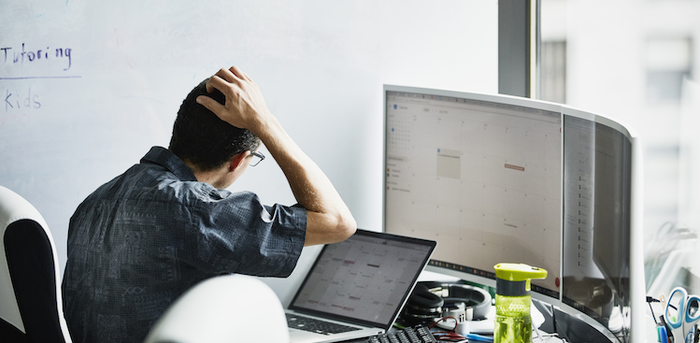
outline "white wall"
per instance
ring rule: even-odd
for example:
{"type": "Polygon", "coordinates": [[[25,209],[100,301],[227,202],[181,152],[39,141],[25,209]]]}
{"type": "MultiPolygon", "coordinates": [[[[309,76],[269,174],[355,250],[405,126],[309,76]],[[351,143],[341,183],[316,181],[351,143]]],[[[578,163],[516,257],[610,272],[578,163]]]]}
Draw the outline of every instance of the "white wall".
{"type": "MultiPolygon", "coordinates": [[[[68,220],[77,205],[96,188],[138,161],[153,144],[167,146],[173,121],[180,102],[194,85],[220,68],[238,64],[259,84],[271,109],[302,148],[327,172],[354,214],[360,227],[381,230],[383,126],[381,89],[384,83],[490,93],[497,93],[497,0],[484,0],[428,2],[417,0],[367,1],[346,0],[242,1],[137,1],[39,0],[35,1],[3,1],[0,5],[0,89],[6,100],[0,110],[0,183],[30,200],[44,216],[54,234],[61,266],[65,263],[68,220]]],[[[259,192],[265,202],[294,203],[280,170],[269,160],[247,172],[232,188],[259,192]]],[[[271,281],[278,292],[288,288],[280,281],[271,281]]]]}

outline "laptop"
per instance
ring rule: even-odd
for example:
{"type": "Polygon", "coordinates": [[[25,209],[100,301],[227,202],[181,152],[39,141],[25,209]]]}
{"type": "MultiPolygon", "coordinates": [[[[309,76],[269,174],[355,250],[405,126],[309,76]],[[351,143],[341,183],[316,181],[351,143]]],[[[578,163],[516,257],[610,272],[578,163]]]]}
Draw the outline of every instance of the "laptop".
{"type": "Polygon", "coordinates": [[[437,244],[433,241],[391,234],[358,229],[354,235],[345,241],[324,246],[286,311],[291,343],[331,342],[368,337],[386,332],[394,323],[411,293],[420,274],[428,262],[437,244]],[[317,323],[318,320],[332,326],[340,326],[341,330],[317,323]]]}

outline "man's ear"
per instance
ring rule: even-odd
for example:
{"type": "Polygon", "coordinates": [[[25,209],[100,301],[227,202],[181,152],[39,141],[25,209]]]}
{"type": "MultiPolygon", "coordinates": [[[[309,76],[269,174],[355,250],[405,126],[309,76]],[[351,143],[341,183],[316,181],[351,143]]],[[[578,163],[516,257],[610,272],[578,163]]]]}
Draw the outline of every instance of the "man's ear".
{"type": "Polygon", "coordinates": [[[231,172],[242,165],[245,161],[249,154],[249,151],[245,151],[232,156],[229,165],[229,172],[231,172]]]}

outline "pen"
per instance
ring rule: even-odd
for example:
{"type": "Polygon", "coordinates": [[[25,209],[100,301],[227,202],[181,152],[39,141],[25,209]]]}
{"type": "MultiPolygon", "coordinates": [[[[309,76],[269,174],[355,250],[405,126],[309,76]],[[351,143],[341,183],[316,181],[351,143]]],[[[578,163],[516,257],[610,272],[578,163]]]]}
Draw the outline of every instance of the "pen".
{"type": "Polygon", "coordinates": [[[469,341],[482,342],[492,342],[494,341],[492,337],[488,336],[479,335],[475,334],[468,334],[465,336],[469,341]]]}
{"type": "Polygon", "coordinates": [[[657,330],[658,342],[661,343],[668,343],[668,338],[667,333],[665,327],[661,326],[657,326],[657,330]]]}
{"type": "Polygon", "coordinates": [[[666,320],[662,314],[659,318],[662,325],[666,334],[667,340],[667,342],[673,343],[675,342],[674,337],[672,333],[671,329],[666,321],[666,320]]]}

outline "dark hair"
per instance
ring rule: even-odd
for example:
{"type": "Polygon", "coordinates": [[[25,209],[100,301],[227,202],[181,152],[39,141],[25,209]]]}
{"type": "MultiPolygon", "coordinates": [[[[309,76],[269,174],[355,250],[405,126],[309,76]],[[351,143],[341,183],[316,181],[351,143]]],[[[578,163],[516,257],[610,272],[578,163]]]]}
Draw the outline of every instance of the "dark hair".
{"type": "Polygon", "coordinates": [[[211,94],[206,91],[206,80],[204,80],[190,92],[183,102],[178,112],[173,128],[169,149],[182,160],[191,163],[201,171],[209,171],[220,167],[236,154],[246,151],[254,151],[260,144],[260,140],[248,130],[235,127],[221,120],[212,112],[195,101],[199,95],[207,95],[223,105],[226,99],[221,92],[215,89],[211,94]]]}

